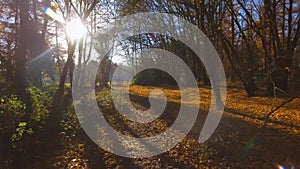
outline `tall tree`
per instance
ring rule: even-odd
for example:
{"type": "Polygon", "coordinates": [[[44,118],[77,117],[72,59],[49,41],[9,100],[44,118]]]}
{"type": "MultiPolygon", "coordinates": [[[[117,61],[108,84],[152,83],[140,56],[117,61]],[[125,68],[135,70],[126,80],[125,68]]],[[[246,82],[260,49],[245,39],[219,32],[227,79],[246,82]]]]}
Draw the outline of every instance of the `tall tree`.
{"type": "Polygon", "coordinates": [[[27,51],[28,47],[29,48],[28,44],[29,39],[28,34],[30,26],[30,20],[29,22],[30,15],[28,11],[29,11],[29,4],[30,0],[21,0],[23,1],[19,1],[17,5],[19,9],[20,13],[20,24],[18,32],[18,41],[16,50],[15,54],[16,70],[15,80],[16,90],[17,88],[18,92],[20,95],[24,95],[25,92],[26,94],[26,83],[25,68],[26,58],[28,54],[27,51]]]}
{"type": "Polygon", "coordinates": [[[251,1],[251,5],[257,8],[259,8],[255,15],[251,14],[251,13],[247,7],[247,3],[240,0],[236,0],[237,4],[242,9],[239,13],[242,18],[246,21],[249,26],[257,36],[262,46],[263,55],[265,59],[265,68],[270,80],[268,87],[268,93],[273,95],[274,88],[279,88],[282,90],[286,90],[288,87],[288,70],[290,69],[293,59],[294,53],[299,41],[300,31],[299,9],[299,5],[294,0],[284,1],[269,1],[265,0],[263,1],[259,1],[261,5],[259,6],[254,6],[258,2],[254,1],[251,1]]]}
{"type": "MultiPolygon", "coordinates": [[[[64,85],[68,74],[69,72],[70,77],[72,77],[74,69],[75,63],[74,59],[75,55],[74,55],[76,47],[78,43],[77,41],[72,41],[69,39],[67,43],[68,47],[68,51],[67,53],[68,55],[66,63],[62,71],[62,73],[60,77],[59,90],[61,93],[64,89],[64,85]]],[[[68,16],[67,19],[70,19],[71,11],[71,9],[73,9],[77,15],[77,17],[79,17],[83,23],[85,23],[90,14],[94,9],[96,6],[98,2],[98,0],[94,0],[90,3],[85,1],[79,1],[88,5],[84,9],[82,14],[78,12],[83,9],[80,9],[76,8],[72,2],[73,1],[66,1],[66,3],[65,3],[67,11],[66,16],[68,16]]],[[[82,46],[82,43],[79,44],[82,46]]]]}

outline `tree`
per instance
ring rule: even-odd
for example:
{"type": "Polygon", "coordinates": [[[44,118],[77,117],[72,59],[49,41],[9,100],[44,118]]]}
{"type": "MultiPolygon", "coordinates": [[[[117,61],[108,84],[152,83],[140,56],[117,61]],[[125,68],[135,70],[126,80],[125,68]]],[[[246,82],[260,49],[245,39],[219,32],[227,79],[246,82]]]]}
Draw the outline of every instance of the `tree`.
{"type": "Polygon", "coordinates": [[[260,41],[262,47],[262,51],[264,58],[264,67],[267,74],[270,80],[268,87],[268,94],[273,95],[274,88],[281,88],[281,90],[286,90],[288,86],[288,74],[287,70],[291,67],[293,60],[294,53],[299,41],[300,32],[300,27],[299,12],[294,12],[299,9],[299,5],[292,0],[286,1],[259,1],[259,7],[254,5],[258,3],[251,0],[250,5],[257,9],[255,15],[251,14],[249,8],[247,8],[247,4],[239,0],[236,0],[237,4],[241,9],[239,15],[246,21],[250,28],[260,41]]]}
{"type": "MultiPolygon", "coordinates": [[[[98,2],[98,0],[94,0],[90,3],[82,0],[78,2],[79,4],[79,8],[76,8],[73,3],[72,1],[66,1],[65,4],[65,8],[67,9],[65,18],[68,20],[70,19],[71,11],[71,9],[73,9],[77,15],[77,17],[79,17],[83,23],[85,23],[90,14],[94,9],[96,6],[98,2]],[[81,13],[80,15],[79,11],[83,11],[82,15],[81,13]]],[[[61,93],[64,89],[64,86],[68,72],[71,76],[69,77],[72,77],[73,73],[73,68],[75,63],[74,60],[74,55],[76,47],[76,44],[77,46],[78,42],[77,41],[73,41],[70,39],[68,39],[67,42],[68,50],[67,54],[68,54],[66,63],[63,69],[60,77],[59,90],[61,93]]],[[[79,43],[79,45],[80,44],[79,48],[82,48],[83,43],[79,43]]],[[[72,78],[69,80],[72,81],[72,78]]],[[[83,39],[79,40],[82,41],[82,40],[83,39]]]]}
{"type": "Polygon", "coordinates": [[[25,65],[26,61],[27,49],[29,49],[28,43],[29,39],[28,34],[30,26],[29,21],[30,16],[29,15],[28,10],[29,12],[29,0],[23,0],[25,1],[20,1],[18,5],[20,13],[20,24],[18,32],[18,39],[17,46],[14,59],[15,59],[16,65],[15,85],[18,92],[21,96],[25,94],[26,92],[26,86],[25,65]]]}
{"type": "Polygon", "coordinates": [[[10,84],[13,82],[15,66],[13,62],[14,58],[15,50],[17,46],[16,40],[16,36],[15,35],[17,32],[18,23],[17,22],[19,18],[18,17],[18,9],[15,4],[14,2],[8,1],[2,1],[0,4],[1,4],[0,15],[1,13],[0,26],[0,58],[0,72],[3,76],[5,80],[6,83],[10,84]],[[10,22],[11,19],[11,21],[15,20],[15,22],[10,22]]]}

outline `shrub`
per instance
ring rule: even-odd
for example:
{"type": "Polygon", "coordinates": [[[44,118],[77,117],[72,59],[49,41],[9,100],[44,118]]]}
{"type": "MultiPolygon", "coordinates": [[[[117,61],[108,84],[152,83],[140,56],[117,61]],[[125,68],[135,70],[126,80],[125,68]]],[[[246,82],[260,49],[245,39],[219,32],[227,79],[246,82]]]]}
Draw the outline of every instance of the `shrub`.
{"type": "Polygon", "coordinates": [[[7,134],[11,135],[11,144],[17,151],[24,152],[29,152],[32,145],[33,135],[38,133],[43,132],[45,126],[46,120],[49,115],[49,110],[52,103],[52,99],[53,93],[54,88],[41,90],[41,89],[35,87],[31,87],[27,89],[27,90],[31,97],[31,101],[29,107],[31,108],[29,112],[26,108],[26,104],[20,99],[15,95],[2,96],[0,99],[0,134],[7,134]]]}
{"type": "Polygon", "coordinates": [[[18,126],[20,121],[24,120],[26,105],[15,95],[12,95],[8,96],[4,96],[0,98],[0,133],[11,133],[15,131],[16,126],[18,126]]]}
{"type": "Polygon", "coordinates": [[[32,87],[27,90],[29,91],[32,101],[32,112],[30,121],[31,123],[30,125],[34,127],[38,127],[40,125],[44,125],[46,121],[46,119],[49,115],[49,109],[52,102],[52,95],[48,90],[48,92],[40,90],[41,89],[34,87],[32,87]]]}

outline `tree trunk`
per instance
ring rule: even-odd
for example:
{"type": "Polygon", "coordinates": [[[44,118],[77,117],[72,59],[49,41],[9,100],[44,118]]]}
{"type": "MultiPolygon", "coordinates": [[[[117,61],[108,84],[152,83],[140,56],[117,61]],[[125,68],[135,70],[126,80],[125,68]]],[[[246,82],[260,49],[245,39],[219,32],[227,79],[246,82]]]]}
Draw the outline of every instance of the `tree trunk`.
{"type": "MultiPolygon", "coordinates": [[[[288,88],[288,71],[282,68],[283,69],[278,69],[272,72],[271,77],[271,79],[268,85],[267,93],[269,96],[273,96],[275,95],[274,91],[274,87],[278,88],[280,90],[286,91],[288,88]]],[[[277,89],[276,91],[278,91],[277,89]]]]}
{"type": "Polygon", "coordinates": [[[72,69],[71,71],[72,65],[74,62],[73,58],[76,45],[76,43],[72,43],[74,44],[69,44],[68,55],[67,61],[62,71],[62,73],[60,77],[59,89],[59,93],[60,92],[62,93],[64,90],[64,88],[65,82],[69,71],[70,75],[70,78],[72,73],[73,75],[73,73],[72,69]]]}
{"type": "Polygon", "coordinates": [[[29,7],[29,0],[23,0],[19,2],[20,10],[20,23],[19,32],[18,37],[19,35],[18,42],[18,46],[16,50],[15,57],[16,66],[15,79],[15,86],[17,90],[18,96],[23,97],[26,92],[26,84],[25,71],[26,55],[26,51],[28,48],[28,40],[27,42],[28,36],[28,31],[29,13],[28,15],[29,7]]]}
{"type": "Polygon", "coordinates": [[[248,97],[252,97],[255,96],[255,93],[257,89],[256,84],[254,82],[253,78],[251,77],[247,79],[246,82],[245,84],[244,82],[244,86],[248,97]]]}

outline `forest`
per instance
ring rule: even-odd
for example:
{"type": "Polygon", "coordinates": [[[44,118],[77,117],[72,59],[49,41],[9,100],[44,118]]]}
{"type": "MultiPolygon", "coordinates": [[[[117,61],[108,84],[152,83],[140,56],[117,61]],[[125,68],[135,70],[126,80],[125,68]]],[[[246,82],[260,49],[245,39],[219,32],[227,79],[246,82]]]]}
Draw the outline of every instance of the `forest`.
{"type": "Polygon", "coordinates": [[[122,0],[0,0],[0,169],[19,169],[64,168],[68,169],[137,168],[241,168],[300,169],[300,1],[294,0],[122,0]]]}

